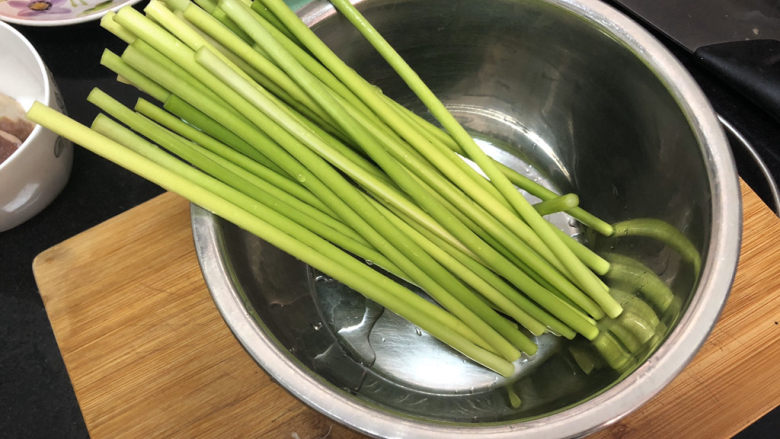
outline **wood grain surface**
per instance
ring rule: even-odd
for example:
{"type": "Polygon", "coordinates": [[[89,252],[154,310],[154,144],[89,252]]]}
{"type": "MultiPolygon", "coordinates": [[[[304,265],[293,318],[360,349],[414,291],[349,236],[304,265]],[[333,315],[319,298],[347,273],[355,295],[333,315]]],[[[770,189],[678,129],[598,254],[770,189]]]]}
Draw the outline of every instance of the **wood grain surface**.
{"type": "MultiPolygon", "coordinates": [[[[39,254],[32,268],[89,431],[93,438],[199,437],[230,438],[354,438],[363,437],[308,408],[273,382],[249,357],[229,331],[212,302],[201,275],[192,242],[188,202],[174,194],[164,194],[39,254]]],[[[743,185],[745,222],[741,260],[735,284],[719,323],[693,362],[670,385],[642,408],[593,437],[604,438],[729,437],[780,403],[780,240],[780,221],[743,185]]]]}

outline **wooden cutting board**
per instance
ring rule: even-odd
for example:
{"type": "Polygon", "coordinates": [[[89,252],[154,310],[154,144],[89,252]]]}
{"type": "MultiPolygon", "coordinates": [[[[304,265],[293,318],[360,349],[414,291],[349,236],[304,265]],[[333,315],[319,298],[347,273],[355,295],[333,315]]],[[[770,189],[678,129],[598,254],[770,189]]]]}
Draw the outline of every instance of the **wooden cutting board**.
{"type": "MultiPolygon", "coordinates": [[[[217,312],[202,278],[192,242],[188,202],[173,194],[164,194],[39,254],[32,267],[89,432],[93,438],[200,437],[227,438],[354,438],[363,437],[308,408],[273,382],[242,349],[217,312]]],[[[780,403],[780,220],[743,184],[745,222],[741,259],[734,287],[720,321],[694,361],[667,388],[639,410],[594,436],[652,438],[682,437],[729,438],[780,403]]]]}

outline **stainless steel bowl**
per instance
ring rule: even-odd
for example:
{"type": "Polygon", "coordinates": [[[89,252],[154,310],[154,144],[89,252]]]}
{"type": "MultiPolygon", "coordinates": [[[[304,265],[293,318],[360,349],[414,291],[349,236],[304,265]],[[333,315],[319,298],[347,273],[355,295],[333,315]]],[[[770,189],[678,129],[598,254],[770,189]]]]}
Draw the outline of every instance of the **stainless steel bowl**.
{"type": "MultiPolygon", "coordinates": [[[[679,228],[700,251],[704,263],[698,277],[669,248],[647,239],[618,244],[618,250],[638,258],[661,275],[683,305],[677,314],[668,317],[670,328],[664,340],[635,370],[620,374],[605,369],[587,376],[577,369],[560,340],[549,336],[539,337],[540,353],[519,360],[516,376],[506,380],[475,366],[406,322],[255,237],[198,208],[192,208],[194,237],[204,276],[217,305],[233,332],[256,361],[292,394],[332,418],[370,435],[423,438],[478,437],[482,438],[563,437],[580,435],[607,425],[638,407],[665,386],[690,360],[711,329],[728,294],[737,263],[741,227],[739,185],[728,146],[710,106],[689,75],[663,47],[637,25],[601,2],[564,0],[427,0],[366,0],[357,5],[494,157],[558,190],[578,192],[582,205],[610,222],[639,217],[659,218],[679,228]],[[510,391],[521,394],[522,405],[516,408],[508,396],[510,391]]],[[[325,2],[313,2],[298,12],[349,65],[402,103],[425,114],[419,103],[354,29],[325,2]]],[[[561,216],[557,223],[576,235],[578,226],[561,216]]]]}

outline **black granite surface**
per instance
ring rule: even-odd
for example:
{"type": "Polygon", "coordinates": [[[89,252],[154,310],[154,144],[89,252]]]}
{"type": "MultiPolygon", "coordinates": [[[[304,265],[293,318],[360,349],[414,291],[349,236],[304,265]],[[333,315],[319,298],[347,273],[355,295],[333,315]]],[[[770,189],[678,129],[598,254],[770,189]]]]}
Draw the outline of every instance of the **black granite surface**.
{"type": "MultiPolygon", "coordinates": [[[[33,278],[31,266],[33,258],[42,251],[66,239],[161,193],[161,189],[80,148],[76,148],[71,178],[60,196],[40,214],[17,228],[0,233],[0,438],[84,438],[88,436],[77,402],[33,278]]],[[[107,47],[119,52],[124,45],[99,28],[96,22],[58,28],[37,28],[16,26],[36,47],[51,71],[63,95],[69,115],[87,125],[98,112],[85,100],[92,87],[97,86],[126,102],[134,93],[129,87],[116,83],[112,74],[97,64],[102,50],[107,47]]],[[[778,421],[780,415],[776,411],[742,433],[739,439],[772,437],[780,428],[778,421]]],[[[701,79],[712,95],[720,94],[718,87],[701,79]]],[[[733,107],[732,112],[738,116],[744,113],[733,107]]],[[[731,108],[732,104],[722,103],[720,108],[731,108]]],[[[755,118],[743,123],[756,125],[755,118]]]]}

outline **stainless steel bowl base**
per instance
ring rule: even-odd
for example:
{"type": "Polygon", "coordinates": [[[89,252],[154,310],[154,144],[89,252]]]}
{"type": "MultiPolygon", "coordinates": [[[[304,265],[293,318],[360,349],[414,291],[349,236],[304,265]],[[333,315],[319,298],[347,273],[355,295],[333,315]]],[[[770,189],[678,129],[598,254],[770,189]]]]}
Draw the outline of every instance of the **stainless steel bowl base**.
{"type": "MultiPolygon", "coordinates": [[[[225,320],[251,355],[282,385],[307,403],[331,417],[371,435],[409,437],[524,437],[562,437],[583,434],[626,414],[651,397],[689,361],[710,330],[727,295],[736,265],[740,225],[736,176],[728,147],[707,102],[681,67],[641,29],[600,2],[491,0],[486,2],[442,0],[361,1],[357,6],[409,63],[491,156],[554,190],[579,194],[582,206],[611,223],[632,218],[660,218],[682,231],[702,255],[703,269],[698,279],[675,251],[651,239],[600,240],[589,244],[638,259],[662,277],[682,305],[675,315],[665,316],[670,330],[659,349],[642,353],[645,360],[634,373],[619,374],[606,367],[586,376],[574,362],[567,348],[569,342],[548,334],[537,338],[539,353],[516,362],[516,375],[503,378],[462,357],[413,325],[259,239],[194,206],[192,212],[195,241],[204,276],[225,320]]],[[[421,104],[357,32],[325,2],[314,2],[299,12],[306,22],[352,67],[394,99],[428,118],[421,104]]],[[[552,221],[568,233],[586,239],[580,224],[558,213],[552,221]]]]}

